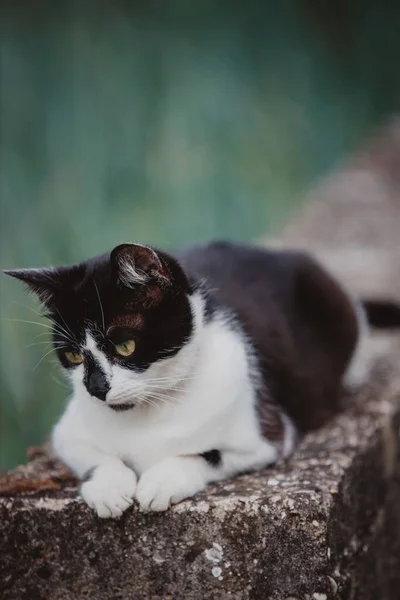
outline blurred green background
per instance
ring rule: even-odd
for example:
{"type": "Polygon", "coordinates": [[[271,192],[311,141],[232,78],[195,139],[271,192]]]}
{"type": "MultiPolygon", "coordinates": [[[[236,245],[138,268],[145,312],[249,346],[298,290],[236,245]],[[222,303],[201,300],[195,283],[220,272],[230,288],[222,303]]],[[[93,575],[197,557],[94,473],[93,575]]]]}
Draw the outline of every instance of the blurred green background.
{"type": "MultiPolygon", "coordinates": [[[[168,246],[219,238],[251,240],[276,229],[294,212],[305,189],[351,151],[385,116],[399,108],[400,2],[350,0],[204,1],[91,2],[87,1],[29,2],[1,2],[0,27],[1,75],[0,106],[1,132],[0,157],[1,213],[0,236],[0,268],[27,267],[76,261],[101,252],[123,241],[136,241],[168,246]]],[[[46,358],[46,344],[30,345],[42,340],[43,327],[15,320],[42,321],[32,310],[40,309],[16,281],[0,278],[0,469],[7,469],[24,459],[26,447],[43,440],[60,412],[68,392],[50,353],[46,358]]]]}

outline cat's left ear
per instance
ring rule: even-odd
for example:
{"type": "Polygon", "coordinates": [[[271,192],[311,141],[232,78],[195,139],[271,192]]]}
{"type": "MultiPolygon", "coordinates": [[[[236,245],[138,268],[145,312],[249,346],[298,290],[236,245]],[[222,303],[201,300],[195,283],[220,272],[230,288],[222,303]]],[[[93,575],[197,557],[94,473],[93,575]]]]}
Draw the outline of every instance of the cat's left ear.
{"type": "Polygon", "coordinates": [[[156,282],[163,287],[178,286],[189,294],[191,290],[187,277],[179,264],[174,258],[167,254],[149,247],[136,244],[122,244],[114,248],[111,254],[111,261],[116,270],[119,281],[126,287],[132,287],[136,285],[144,285],[150,282],[156,282]]]}
{"type": "Polygon", "coordinates": [[[36,295],[45,307],[49,308],[52,304],[58,288],[58,284],[57,269],[45,268],[41,269],[27,269],[5,270],[4,273],[21,281],[28,287],[28,289],[36,295]]]}

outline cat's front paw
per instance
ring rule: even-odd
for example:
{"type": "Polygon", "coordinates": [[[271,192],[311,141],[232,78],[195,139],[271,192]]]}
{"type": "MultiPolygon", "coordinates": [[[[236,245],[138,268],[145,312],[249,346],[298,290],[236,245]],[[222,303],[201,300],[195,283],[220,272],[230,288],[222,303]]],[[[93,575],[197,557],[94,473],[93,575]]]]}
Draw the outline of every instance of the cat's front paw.
{"type": "Polygon", "coordinates": [[[192,496],[204,488],[206,484],[206,480],[202,471],[202,459],[195,457],[176,457],[166,459],[155,465],[145,472],[141,477],[137,486],[136,497],[143,511],[162,511],[167,510],[170,505],[180,502],[184,499],[192,496]]]}
{"type": "Polygon", "coordinates": [[[97,467],[93,472],[89,480],[82,484],[81,489],[81,494],[83,498],[90,507],[94,509],[98,516],[102,518],[119,518],[127,508],[132,505],[137,483],[137,479],[135,473],[130,469],[122,464],[102,465],[97,467]]]}

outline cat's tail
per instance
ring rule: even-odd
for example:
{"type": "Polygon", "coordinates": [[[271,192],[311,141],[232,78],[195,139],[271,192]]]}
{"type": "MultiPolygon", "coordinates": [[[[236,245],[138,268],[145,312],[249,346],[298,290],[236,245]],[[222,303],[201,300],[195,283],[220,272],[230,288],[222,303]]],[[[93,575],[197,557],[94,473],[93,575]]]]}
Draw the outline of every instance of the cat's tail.
{"type": "Polygon", "coordinates": [[[388,300],[360,299],[368,323],[371,328],[382,329],[395,329],[400,328],[400,302],[388,300]]]}

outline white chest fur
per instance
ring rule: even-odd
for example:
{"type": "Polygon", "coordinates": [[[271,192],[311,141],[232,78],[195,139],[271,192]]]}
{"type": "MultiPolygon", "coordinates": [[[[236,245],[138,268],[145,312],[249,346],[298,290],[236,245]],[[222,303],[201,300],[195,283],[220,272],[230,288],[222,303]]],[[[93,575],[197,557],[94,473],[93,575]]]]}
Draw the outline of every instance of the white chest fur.
{"type": "MultiPolygon", "coordinates": [[[[190,356],[195,362],[187,371],[191,373],[182,390],[175,392],[168,401],[158,402],[156,406],[141,404],[126,412],[115,412],[103,402],[89,396],[83,386],[74,395],[53,436],[55,450],[65,462],[81,476],[82,470],[78,456],[67,456],[66,448],[73,446],[73,440],[85,440],[93,448],[107,455],[117,456],[128,463],[138,475],[156,463],[167,457],[196,454],[214,449],[251,452],[261,443],[255,412],[255,394],[249,372],[249,362],[245,346],[239,334],[233,331],[221,320],[216,320],[203,327],[190,343],[196,347],[190,349],[190,356]]],[[[171,361],[189,360],[178,353],[171,361]]]]}

